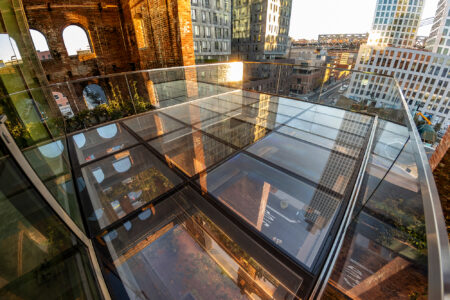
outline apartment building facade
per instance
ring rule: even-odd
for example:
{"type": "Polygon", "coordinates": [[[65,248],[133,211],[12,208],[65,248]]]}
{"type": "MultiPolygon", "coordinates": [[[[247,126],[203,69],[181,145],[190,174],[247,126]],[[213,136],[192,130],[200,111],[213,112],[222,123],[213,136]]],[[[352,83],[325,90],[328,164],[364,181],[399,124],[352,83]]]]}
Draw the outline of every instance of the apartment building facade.
{"type": "Polygon", "coordinates": [[[231,53],[231,0],[191,0],[191,16],[193,28],[194,49],[196,62],[208,62],[227,61],[231,53]]]}
{"type": "MultiPolygon", "coordinates": [[[[356,69],[360,71],[369,72],[393,76],[397,79],[403,92],[407,102],[413,112],[418,109],[423,113],[430,115],[434,124],[442,124],[441,128],[445,128],[450,125],[450,102],[449,104],[450,90],[449,84],[450,80],[450,56],[436,53],[405,48],[362,46],[358,55],[356,69]]],[[[359,74],[367,79],[367,84],[363,86],[361,79],[358,74],[354,74],[349,89],[349,98],[359,101],[373,97],[383,99],[390,99],[386,94],[381,84],[372,84],[371,75],[359,74]]],[[[384,102],[388,106],[394,103],[384,102]]]]}
{"type": "Polygon", "coordinates": [[[292,0],[261,0],[257,1],[241,0],[233,0],[233,15],[232,54],[233,58],[241,60],[262,60],[273,59],[284,56],[288,49],[290,20],[292,5],[292,0]]]}

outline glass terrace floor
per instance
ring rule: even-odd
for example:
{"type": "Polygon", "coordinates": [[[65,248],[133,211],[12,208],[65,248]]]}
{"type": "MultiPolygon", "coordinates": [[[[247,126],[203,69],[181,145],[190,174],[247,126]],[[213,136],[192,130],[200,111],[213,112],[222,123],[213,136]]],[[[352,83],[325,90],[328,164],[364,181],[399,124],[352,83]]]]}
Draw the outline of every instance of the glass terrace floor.
{"type": "Polygon", "coordinates": [[[89,233],[94,240],[112,298],[167,299],[272,299],[291,299],[308,295],[325,260],[353,188],[373,123],[373,117],[330,107],[264,94],[224,88],[220,93],[190,101],[167,99],[170,106],[69,136],[69,149],[89,233]]]}

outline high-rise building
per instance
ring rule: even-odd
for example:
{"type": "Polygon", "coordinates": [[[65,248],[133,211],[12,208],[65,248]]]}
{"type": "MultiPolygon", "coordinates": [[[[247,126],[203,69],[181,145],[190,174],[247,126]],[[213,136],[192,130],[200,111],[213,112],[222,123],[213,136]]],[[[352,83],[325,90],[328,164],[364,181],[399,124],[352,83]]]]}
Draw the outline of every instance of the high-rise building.
{"type": "Polygon", "coordinates": [[[433,26],[429,37],[426,44],[426,49],[436,53],[443,54],[449,54],[450,48],[450,0],[440,0],[436,12],[434,19],[433,26]]]}
{"type": "Polygon", "coordinates": [[[368,43],[373,45],[377,45],[399,47],[414,47],[417,33],[423,9],[424,0],[377,0],[377,2],[372,29],[370,33],[368,43]]]}
{"type": "Polygon", "coordinates": [[[191,0],[191,16],[193,27],[193,32],[195,56],[197,62],[217,61],[227,61],[231,52],[231,7],[230,0],[191,0]]]}
{"type": "MultiPolygon", "coordinates": [[[[445,26],[448,10],[447,0],[439,2],[437,13],[431,35],[427,42],[427,48],[433,52],[425,51],[421,49],[412,49],[416,44],[416,34],[423,5],[423,1],[419,0],[400,1],[392,0],[378,0],[374,21],[374,31],[370,33],[368,45],[361,46],[355,68],[361,71],[389,75],[397,79],[407,102],[413,112],[417,110],[428,115],[433,124],[439,124],[443,130],[450,125],[450,106],[449,99],[450,95],[449,78],[450,59],[448,55],[442,54],[445,48],[441,43],[446,44],[446,39],[441,37],[448,34],[445,26]],[[385,22],[392,25],[387,26],[381,25],[385,22]]],[[[395,104],[384,99],[390,99],[388,91],[383,92],[382,86],[370,84],[370,78],[367,78],[369,84],[363,85],[355,73],[349,87],[348,96],[358,101],[370,100],[374,98],[380,99],[379,103],[389,106],[395,104]]]]}
{"type": "Polygon", "coordinates": [[[232,54],[234,58],[245,60],[256,60],[273,59],[284,56],[288,48],[290,19],[292,4],[292,0],[261,0],[257,1],[239,0],[233,0],[233,23],[232,46],[232,54]]]}

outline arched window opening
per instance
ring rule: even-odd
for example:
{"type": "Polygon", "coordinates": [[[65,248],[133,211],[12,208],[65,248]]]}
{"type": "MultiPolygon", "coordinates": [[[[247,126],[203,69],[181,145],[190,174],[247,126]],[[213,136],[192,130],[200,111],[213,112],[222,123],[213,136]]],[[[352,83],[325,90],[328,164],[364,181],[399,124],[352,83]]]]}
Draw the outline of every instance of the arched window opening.
{"type": "Polygon", "coordinates": [[[16,43],[14,39],[12,38],[7,34],[0,34],[0,45],[2,45],[0,48],[0,67],[4,67],[10,65],[10,64],[19,63],[21,59],[21,56],[16,43]]]}
{"type": "Polygon", "coordinates": [[[87,33],[82,27],[75,25],[68,25],[63,31],[63,38],[65,46],[69,56],[91,53],[92,51],[87,33]]]}
{"type": "Polygon", "coordinates": [[[86,86],[83,91],[83,96],[89,109],[92,109],[101,104],[103,104],[107,103],[107,99],[105,94],[103,90],[99,85],[95,84],[91,84],[87,86],[86,86]]]}
{"type": "Polygon", "coordinates": [[[40,32],[36,30],[32,29],[30,29],[30,34],[38,57],[41,61],[43,60],[47,60],[52,58],[50,52],[47,41],[44,35],[40,32]]]}

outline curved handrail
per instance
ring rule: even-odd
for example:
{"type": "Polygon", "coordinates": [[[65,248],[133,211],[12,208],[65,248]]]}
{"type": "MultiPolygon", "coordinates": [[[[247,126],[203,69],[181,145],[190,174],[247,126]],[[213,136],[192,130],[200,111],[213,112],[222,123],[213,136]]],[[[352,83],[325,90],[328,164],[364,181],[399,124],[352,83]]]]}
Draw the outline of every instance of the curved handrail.
{"type": "MultiPolygon", "coordinates": [[[[424,148],[423,148],[420,136],[410,113],[407,113],[407,124],[411,140],[415,151],[413,151],[417,166],[420,180],[420,186],[425,219],[427,243],[428,261],[428,285],[429,299],[448,299],[450,296],[450,249],[445,221],[436,185],[434,181],[433,176],[424,148]]],[[[395,80],[396,86],[399,92],[404,109],[408,112],[408,106],[397,80],[395,80]]]]}

